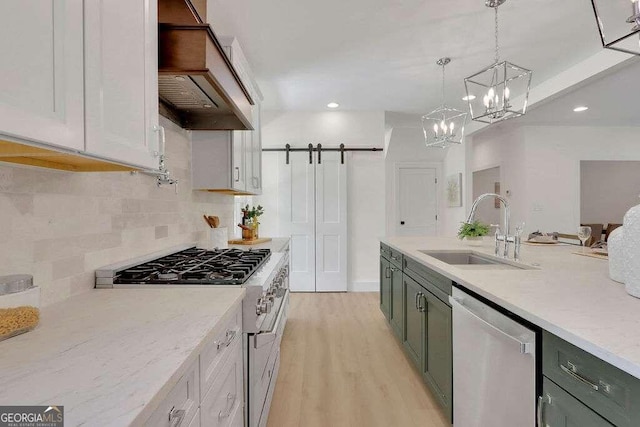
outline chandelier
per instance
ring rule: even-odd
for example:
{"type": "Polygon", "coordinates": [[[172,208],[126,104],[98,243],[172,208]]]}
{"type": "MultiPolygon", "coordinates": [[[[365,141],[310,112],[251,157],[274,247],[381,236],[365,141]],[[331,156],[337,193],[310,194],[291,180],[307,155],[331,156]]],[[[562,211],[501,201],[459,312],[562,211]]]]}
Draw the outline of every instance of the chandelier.
{"type": "Polygon", "coordinates": [[[640,55],[640,0],[631,0],[631,6],[628,0],[592,0],[593,9],[595,14],[603,47],[619,51],[636,55],[640,55]],[[629,13],[631,7],[631,16],[629,13]]]}
{"type": "Polygon", "coordinates": [[[445,66],[451,62],[451,58],[442,58],[437,61],[437,65],[442,66],[442,103],[440,107],[422,117],[422,122],[426,146],[436,148],[445,148],[454,144],[461,144],[464,137],[464,127],[466,123],[467,113],[450,107],[447,107],[445,103],[445,66]]]}
{"type": "Polygon", "coordinates": [[[495,10],[495,63],[465,79],[466,97],[468,102],[472,120],[490,124],[525,115],[528,101],[532,71],[505,61],[500,62],[498,36],[498,7],[507,0],[486,0],[485,5],[495,10]]]}

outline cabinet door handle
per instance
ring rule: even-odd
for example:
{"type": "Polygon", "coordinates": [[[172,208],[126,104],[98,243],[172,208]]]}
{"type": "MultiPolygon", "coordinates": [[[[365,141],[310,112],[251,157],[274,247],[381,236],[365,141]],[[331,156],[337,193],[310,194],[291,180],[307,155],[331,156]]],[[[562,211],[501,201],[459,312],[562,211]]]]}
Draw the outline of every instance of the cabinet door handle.
{"type": "Polygon", "coordinates": [[[391,278],[391,269],[390,267],[386,267],[385,270],[385,278],[391,278]]]}
{"type": "Polygon", "coordinates": [[[237,334],[237,331],[233,330],[227,330],[225,337],[226,337],[225,341],[221,342],[216,342],[216,347],[218,351],[222,346],[227,347],[232,343],[234,339],[237,334]]]}
{"type": "Polygon", "coordinates": [[[176,410],[174,406],[170,411],[168,416],[170,424],[171,427],[178,427],[181,425],[184,418],[187,412],[183,409],[176,410]]]}
{"type": "Polygon", "coordinates": [[[420,298],[419,300],[420,304],[419,308],[420,312],[425,312],[426,310],[426,296],[422,293],[420,293],[420,298]],[[422,303],[424,300],[425,304],[423,305],[422,303]]]}
{"type": "Polygon", "coordinates": [[[399,259],[393,256],[391,256],[391,259],[395,261],[399,262],[399,259]]]}
{"type": "Polygon", "coordinates": [[[236,396],[236,394],[228,393],[227,396],[227,401],[226,406],[224,411],[220,411],[218,417],[219,421],[230,416],[233,408],[235,404],[236,396]]]}
{"type": "Polygon", "coordinates": [[[420,311],[419,300],[421,294],[419,291],[415,296],[415,306],[416,310],[420,311]]]}
{"type": "Polygon", "coordinates": [[[240,178],[240,168],[238,167],[233,168],[236,170],[236,177],[235,182],[239,182],[240,178]]]}
{"type": "Polygon", "coordinates": [[[537,423],[538,427],[545,427],[544,422],[544,404],[547,403],[551,404],[552,400],[550,395],[546,394],[545,396],[539,396],[538,400],[537,413],[537,423]]]}
{"type": "Polygon", "coordinates": [[[591,388],[595,391],[599,391],[599,386],[593,383],[587,379],[577,373],[575,365],[569,361],[567,361],[568,367],[560,363],[560,368],[566,373],[578,381],[583,383],[591,388]]]}

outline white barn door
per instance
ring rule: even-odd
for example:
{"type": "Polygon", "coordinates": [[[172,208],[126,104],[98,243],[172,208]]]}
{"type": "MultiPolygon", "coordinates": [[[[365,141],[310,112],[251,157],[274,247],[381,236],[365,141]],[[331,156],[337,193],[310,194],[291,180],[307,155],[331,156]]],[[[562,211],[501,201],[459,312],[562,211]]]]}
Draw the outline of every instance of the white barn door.
{"type": "MultiPolygon", "coordinates": [[[[309,152],[289,152],[290,164],[286,164],[285,153],[278,153],[278,220],[279,235],[291,237],[290,255],[291,259],[290,287],[293,292],[338,292],[347,291],[347,164],[341,164],[339,152],[322,152],[321,163],[317,164],[317,153],[313,153],[313,163],[309,163],[309,152]]],[[[264,192],[261,198],[270,197],[264,192]]]]}
{"type": "Polygon", "coordinates": [[[316,216],[316,292],[334,292],[347,291],[347,168],[345,155],[345,164],[341,164],[340,153],[336,152],[326,152],[321,155],[321,163],[316,165],[316,204],[315,208],[316,216]]]}
{"type": "Polygon", "coordinates": [[[279,201],[278,212],[279,227],[281,235],[291,236],[290,259],[291,268],[290,275],[290,286],[292,291],[315,292],[315,280],[316,274],[315,261],[316,257],[315,232],[315,166],[308,163],[308,153],[300,152],[291,152],[290,157],[290,164],[286,164],[284,153],[279,153],[278,158],[279,175],[278,190],[278,197],[279,201]]]}

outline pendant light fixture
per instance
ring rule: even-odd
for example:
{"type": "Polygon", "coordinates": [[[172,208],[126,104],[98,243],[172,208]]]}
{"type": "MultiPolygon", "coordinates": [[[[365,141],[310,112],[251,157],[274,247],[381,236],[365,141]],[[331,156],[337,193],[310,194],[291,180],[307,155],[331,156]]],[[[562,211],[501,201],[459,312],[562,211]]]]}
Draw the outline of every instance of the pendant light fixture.
{"type": "Polygon", "coordinates": [[[531,80],[532,71],[505,61],[500,62],[498,36],[498,8],[507,0],[486,0],[484,5],[495,10],[495,61],[492,65],[469,77],[465,78],[465,87],[471,116],[474,121],[492,124],[511,118],[522,116],[526,113],[531,80]]]}
{"type": "Polygon", "coordinates": [[[442,58],[437,61],[437,65],[442,66],[442,103],[440,107],[422,117],[422,122],[426,146],[436,148],[445,148],[451,145],[462,143],[464,136],[464,129],[468,113],[446,106],[445,101],[445,66],[451,62],[451,58],[442,58]]]}
{"type": "Polygon", "coordinates": [[[604,0],[591,0],[599,30],[602,45],[606,48],[636,55],[640,55],[640,0],[604,0]]]}

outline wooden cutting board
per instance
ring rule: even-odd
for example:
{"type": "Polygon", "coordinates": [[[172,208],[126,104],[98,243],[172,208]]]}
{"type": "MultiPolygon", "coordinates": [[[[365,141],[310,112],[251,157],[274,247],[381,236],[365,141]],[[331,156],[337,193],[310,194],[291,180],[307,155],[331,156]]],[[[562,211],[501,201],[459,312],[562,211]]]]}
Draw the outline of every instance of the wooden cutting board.
{"type": "Polygon", "coordinates": [[[577,252],[571,252],[574,254],[589,257],[601,259],[606,260],[608,260],[608,255],[601,253],[585,252],[587,253],[577,252]]]}
{"type": "Polygon", "coordinates": [[[251,240],[237,239],[233,240],[229,240],[228,243],[234,245],[253,245],[267,242],[272,241],[272,238],[259,238],[257,239],[251,240]]]}

